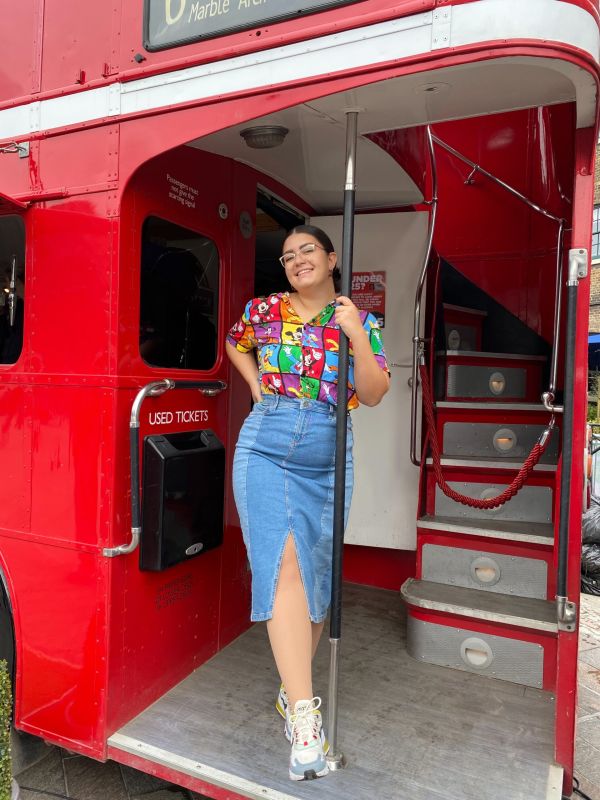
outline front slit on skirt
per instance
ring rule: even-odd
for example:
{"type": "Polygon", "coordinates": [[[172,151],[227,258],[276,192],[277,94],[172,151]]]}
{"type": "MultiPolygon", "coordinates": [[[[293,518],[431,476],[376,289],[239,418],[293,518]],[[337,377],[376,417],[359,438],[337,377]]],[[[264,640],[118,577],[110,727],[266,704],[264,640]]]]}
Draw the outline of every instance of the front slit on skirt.
{"type": "MultiPolygon", "coordinates": [[[[271,618],[283,552],[289,534],[293,537],[311,621],[320,622],[325,618],[330,603],[332,546],[336,412],[334,407],[320,401],[266,395],[261,403],[257,403],[243,424],[236,447],[233,466],[233,485],[235,498],[252,573],[252,621],[263,621],[271,618]]],[[[353,486],[352,427],[349,418],[347,451],[345,517],[347,523],[353,486]]]]}

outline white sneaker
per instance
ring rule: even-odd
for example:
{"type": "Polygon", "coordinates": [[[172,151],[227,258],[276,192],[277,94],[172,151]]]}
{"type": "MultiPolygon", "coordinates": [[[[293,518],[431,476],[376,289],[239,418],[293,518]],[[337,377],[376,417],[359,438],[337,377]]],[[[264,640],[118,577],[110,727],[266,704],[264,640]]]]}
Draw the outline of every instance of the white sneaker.
{"type": "Polygon", "coordinates": [[[291,747],[289,774],[290,779],[295,781],[315,779],[326,775],[328,771],[324,750],[324,735],[322,729],[322,721],[319,709],[321,702],[320,698],[316,697],[311,700],[301,700],[296,703],[294,711],[289,717],[290,721],[291,747]]]}
{"type": "MultiPolygon", "coordinates": [[[[290,744],[292,740],[292,732],[291,711],[289,707],[289,701],[288,696],[283,684],[280,684],[279,693],[276,702],[275,707],[278,713],[285,719],[284,734],[290,744]]],[[[321,727],[321,734],[323,747],[323,751],[326,756],[329,751],[330,745],[321,727]]]]}

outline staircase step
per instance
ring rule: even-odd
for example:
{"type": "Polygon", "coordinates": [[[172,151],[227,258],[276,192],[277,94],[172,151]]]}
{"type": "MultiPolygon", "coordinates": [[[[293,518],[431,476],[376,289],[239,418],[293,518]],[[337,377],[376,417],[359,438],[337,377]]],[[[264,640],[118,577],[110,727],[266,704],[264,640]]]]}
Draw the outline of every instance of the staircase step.
{"type": "Polygon", "coordinates": [[[497,401],[518,402],[536,402],[541,394],[542,363],[546,360],[544,356],[530,356],[517,354],[474,351],[447,350],[438,352],[435,371],[436,385],[435,397],[445,400],[482,400],[489,399],[497,401]]]}
{"type": "Polygon", "coordinates": [[[446,516],[426,515],[417,520],[418,529],[438,531],[520,542],[540,544],[552,546],[554,539],[554,527],[552,523],[523,522],[506,521],[495,519],[461,519],[456,517],[446,516]]]}
{"type": "MultiPolygon", "coordinates": [[[[440,462],[442,467],[455,468],[507,470],[518,472],[523,465],[523,459],[504,459],[480,457],[465,457],[459,458],[442,456],[440,462]]],[[[543,472],[556,472],[557,468],[557,464],[539,463],[534,467],[534,471],[543,472]]],[[[427,465],[432,465],[433,461],[431,457],[426,458],[427,465]]]]}
{"type": "MultiPolygon", "coordinates": [[[[478,458],[503,460],[525,460],[546,429],[546,423],[540,421],[534,423],[513,419],[508,415],[498,412],[490,417],[489,413],[485,412],[486,419],[482,419],[484,412],[472,415],[470,419],[447,419],[448,412],[438,411],[438,440],[444,457],[463,458],[478,458]]],[[[556,430],[551,433],[540,463],[555,464],[558,459],[560,433],[556,430]]]]}
{"type": "Polygon", "coordinates": [[[443,319],[445,335],[445,341],[448,348],[452,348],[476,351],[482,347],[482,331],[483,321],[487,316],[487,312],[444,303],[443,308],[443,319]]]}
{"type": "MultiPolygon", "coordinates": [[[[455,517],[473,520],[485,519],[518,522],[550,523],[553,521],[554,489],[555,475],[548,472],[533,472],[518,493],[501,506],[486,510],[462,504],[446,496],[436,482],[433,469],[429,468],[427,476],[427,513],[445,517],[455,517]]],[[[463,467],[446,467],[446,479],[451,489],[474,499],[488,499],[500,495],[510,483],[514,475],[505,469],[480,473],[468,471],[463,467]],[[451,469],[455,470],[456,476],[448,474],[451,469]]]]}
{"type": "Polygon", "coordinates": [[[443,303],[444,315],[445,317],[454,312],[461,314],[465,314],[469,317],[474,319],[477,318],[483,318],[488,316],[488,312],[484,310],[476,309],[471,308],[447,303],[443,303]]]}
{"type": "Polygon", "coordinates": [[[542,403],[524,403],[516,402],[512,403],[500,402],[478,402],[437,400],[434,406],[436,410],[472,410],[510,412],[536,412],[543,413],[547,418],[549,413],[542,403]]]}
{"type": "Polygon", "coordinates": [[[484,351],[456,350],[441,350],[436,352],[436,356],[440,357],[474,359],[483,360],[487,362],[496,360],[511,361],[536,362],[544,362],[547,360],[546,356],[509,353],[488,352],[484,351]]]}
{"type": "Polygon", "coordinates": [[[514,628],[503,630],[504,635],[480,629],[486,623],[450,617],[442,622],[438,614],[437,621],[431,621],[421,616],[425,613],[420,609],[409,609],[407,620],[407,653],[417,661],[526,686],[553,691],[555,687],[554,664],[556,657],[556,637],[545,632],[523,631],[520,637],[514,628]]]}
{"type": "Polygon", "coordinates": [[[409,578],[401,588],[402,597],[411,606],[479,620],[484,620],[501,625],[509,625],[533,630],[557,633],[556,606],[552,601],[485,592],[475,589],[452,586],[409,578]]]}
{"type": "Polygon", "coordinates": [[[421,580],[451,586],[468,588],[481,591],[521,597],[548,599],[548,553],[530,552],[525,555],[516,546],[513,552],[496,552],[485,549],[474,549],[459,546],[450,540],[446,542],[440,541],[419,543],[420,565],[418,576],[421,580]]]}

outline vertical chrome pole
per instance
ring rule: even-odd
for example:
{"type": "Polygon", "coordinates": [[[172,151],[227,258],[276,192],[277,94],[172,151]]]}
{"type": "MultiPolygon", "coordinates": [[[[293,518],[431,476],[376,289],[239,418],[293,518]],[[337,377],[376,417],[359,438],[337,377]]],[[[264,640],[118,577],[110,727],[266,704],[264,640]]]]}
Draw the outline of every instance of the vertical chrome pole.
{"type": "Polygon", "coordinates": [[[436,222],[437,206],[437,168],[432,134],[430,126],[427,126],[427,141],[430,160],[432,198],[430,202],[430,216],[427,241],[423,264],[417,286],[414,310],[413,349],[411,384],[411,418],[410,451],[411,462],[416,466],[420,466],[420,448],[418,452],[417,421],[419,408],[418,397],[419,366],[425,363],[424,356],[425,343],[420,334],[421,326],[421,309],[422,297],[427,275],[427,271],[431,254],[436,222]]]}
{"type": "MultiPolygon", "coordinates": [[[[344,754],[337,747],[339,654],[341,635],[342,576],[345,494],[347,426],[347,388],[349,367],[349,344],[347,336],[340,331],[336,433],[332,577],[331,613],[330,620],[330,665],[327,732],[330,745],[327,761],[330,770],[336,770],[345,766],[344,754]]],[[[353,256],[355,196],[355,172],[358,111],[347,111],[344,203],[342,247],[342,279],[341,294],[351,296],[353,256]]]]}

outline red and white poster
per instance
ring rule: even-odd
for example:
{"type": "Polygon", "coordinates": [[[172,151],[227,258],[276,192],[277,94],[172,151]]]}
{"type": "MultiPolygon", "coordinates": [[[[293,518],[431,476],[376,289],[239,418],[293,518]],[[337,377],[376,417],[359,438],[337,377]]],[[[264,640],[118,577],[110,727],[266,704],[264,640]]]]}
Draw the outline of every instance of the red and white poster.
{"type": "Polygon", "coordinates": [[[385,327],[385,303],[386,271],[372,271],[370,272],[354,272],[352,278],[352,300],[359,309],[371,312],[375,315],[381,328],[385,327]]]}

